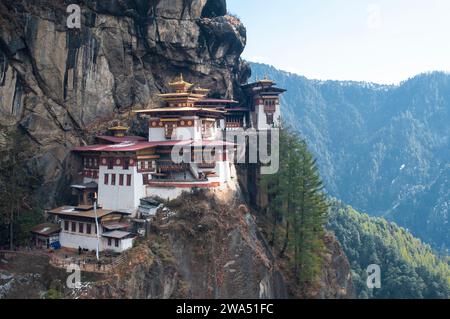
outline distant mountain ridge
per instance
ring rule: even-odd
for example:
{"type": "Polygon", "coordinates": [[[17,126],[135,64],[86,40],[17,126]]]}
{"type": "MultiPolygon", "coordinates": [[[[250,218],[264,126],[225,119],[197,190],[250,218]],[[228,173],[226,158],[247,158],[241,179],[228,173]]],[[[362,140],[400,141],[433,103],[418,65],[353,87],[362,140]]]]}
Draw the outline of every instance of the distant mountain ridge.
{"type": "Polygon", "coordinates": [[[328,192],[359,210],[378,216],[383,216],[410,230],[424,241],[431,244],[435,249],[445,253],[450,244],[449,232],[450,190],[450,75],[443,72],[421,74],[398,85],[381,85],[363,82],[310,80],[302,76],[278,70],[268,65],[251,63],[253,78],[267,75],[276,81],[279,86],[288,89],[282,99],[283,117],[306,138],[312,151],[316,154],[328,192]]]}

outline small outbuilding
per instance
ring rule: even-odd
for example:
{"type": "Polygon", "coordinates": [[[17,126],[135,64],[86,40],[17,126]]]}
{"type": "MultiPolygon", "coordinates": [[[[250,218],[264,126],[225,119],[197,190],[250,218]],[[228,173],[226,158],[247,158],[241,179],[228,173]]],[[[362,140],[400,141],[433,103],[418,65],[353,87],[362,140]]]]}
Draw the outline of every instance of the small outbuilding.
{"type": "Polygon", "coordinates": [[[61,228],[58,224],[48,223],[44,223],[34,227],[30,232],[32,233],[33,237],[36,247],[48,249],[49,248],[54,248],[56,249],[60,247],[59,240],[59,236],[61,228]]]}

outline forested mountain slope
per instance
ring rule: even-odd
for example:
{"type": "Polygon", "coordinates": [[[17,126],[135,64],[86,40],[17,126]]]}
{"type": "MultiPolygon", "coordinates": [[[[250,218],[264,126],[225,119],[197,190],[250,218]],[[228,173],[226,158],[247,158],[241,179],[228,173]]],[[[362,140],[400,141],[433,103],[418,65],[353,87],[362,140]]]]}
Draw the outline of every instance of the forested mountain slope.
{"type": "Polygon", "coordinates": [[[353,281],[359,297],[364,298],[450,298],[450,267],[434,255],[432,249],[413,236],[406,230],[382,218],[370,217],[366,214],[361,214],[353,209],[338,202],[334,202],[329,221],[328,228],[333,231],[341,244],[351,264],[353,281]],[[367,277],[366,268],[372,264],[378,264],[381,268],[381,289],[368,289],[366,282],[367,277]]]}
{"type": "Polygon", "coordinates": [[[387,86],[368,83],[333,81],[315,81],[265,65],[252,63],[253,78],[267,75],[288,91],[283,96],[282,105],[284,119],[300,131],[317,157],[322,175],[329,193],[356,208],[377,216],[383,216],[412,231],[412,233],[443,253],[450,245],[448,217],[450,205],[449,187],[450,165],[450,75],[438,72],[420,75],[397,86],[387,86]]]}

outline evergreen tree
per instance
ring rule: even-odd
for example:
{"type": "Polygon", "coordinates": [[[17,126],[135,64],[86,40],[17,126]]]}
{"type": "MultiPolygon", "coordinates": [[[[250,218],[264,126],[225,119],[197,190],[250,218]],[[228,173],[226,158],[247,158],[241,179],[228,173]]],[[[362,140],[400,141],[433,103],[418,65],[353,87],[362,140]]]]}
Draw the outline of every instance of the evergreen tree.
{"type": "Polygon", "coordinates": [[[35,170],[30,168],[29,164],[32,157],[27,150],[28,146],[24,137],[20,132],[15,131],[5,133],[5,144],[0,149],[0,210],[1,230],[0,242],[4,244],[7,241],[11,250],[15,248],[15,237],[18,236],[22,239],[22,235],[28,231],[26,223],[32,224],[39,219],[39,206],[34,196],[34,192],[41,183],[42,178],[35,170]]]}
{"type": "Polygon", "coordinates": [[[300,283],[306,284],[314,282],[321,269],[321,258],[324,247],[323,239],[328,207],[322,184],[314,158],[308,150],[306,143],[290,130],[285,128],[280,133],[280,171],[273,176],[267,176],[263,178],[264,185],[266,185],[269,198],[269,205],[268,209],[273,219],[272,242],[275,246],[277,237],[283,237],[280,253],[281,258],[287,255],[292,258],[294,271],[300,283]],[[280,223],[285,234],[277,234],[276,230],[280,223]]]}
{"type": "Polygon", "coordinates": [[[431,248],[412,236],[409,232],[402,228],[381,218],[370,217],[365,214],[361,214],[337,201],[333,201],[328,224],[328,228],[334,232],[346,254],[351,265],[353,282],[360,298],[375,298],[379,299],[396,298],[433,299],[437,298],[448,299],[450,295],[450,268],[447,263],[436,256],[431,248]],[[382,284],[380,289],[369,289],[366,284],[367,275],[366,270],[369,264],[380,265],[382,273],[382,284]]]}

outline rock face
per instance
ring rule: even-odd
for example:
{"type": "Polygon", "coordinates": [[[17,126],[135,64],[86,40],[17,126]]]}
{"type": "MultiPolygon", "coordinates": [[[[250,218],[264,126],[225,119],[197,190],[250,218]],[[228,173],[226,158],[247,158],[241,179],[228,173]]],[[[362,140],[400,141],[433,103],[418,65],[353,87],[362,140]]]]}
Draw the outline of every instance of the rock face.
{"type": "Polygon", "coordinates": [[[316,292],[311,293],[312,297],[323,299],[343,299],[356,298],[356,293],[351,276],[351,268],[348,260],[339,242],[334,235],[326,234],[325,237],[325,244],[327,251],[324,257],[323,274],[319,283],[321,288],[316,292]]]}
{"type": "Polygon", "coordinates": [[[38,168],[45,176],[43,191],[50,206],[53,198],[58,198],[57,185],[63,185],[69,171],[67,160],[70,148],[85,142],[95,131],[105,129],[108,123],[116,118],[131,122],[128,110],[135,108],[157,105],[155,94],[166,90],[166,84],[181,73],[188,80],[210,89],[213,95],[240,98],[239,84],[247,79],[250,73],[247,65],[239,59],[246,42],[246,30],[238,20],[226,14],[226,4],[224,0],[123,0],[81,1],[81,29],[69,29],[66,22],[69,15],[66,11],[69,2],[61,0],[51,1],[5,0],[0,3],[0,125],[9,129],[20,129],[33,141],[38,168]]]}
{"type": "Polygon", "coordinates": [[[152,224],[152,236],[125,255],[125,262],[115,270],[115,275],[108,280],[92,284],[89,289],[81,292],[77,297],[82,298],[138,298],[142,299],[159,298],[194,298],[233,299],[248,298],[252,299],[265,298],[288,298],[287,286],[270,248],[265,242],[256,225],[255,219],[236,198],[226,203],[220,202],[211,194],[201,194],[187,195],[170,203],[167,208],[160,210],[156,219],[152,224]]]}

